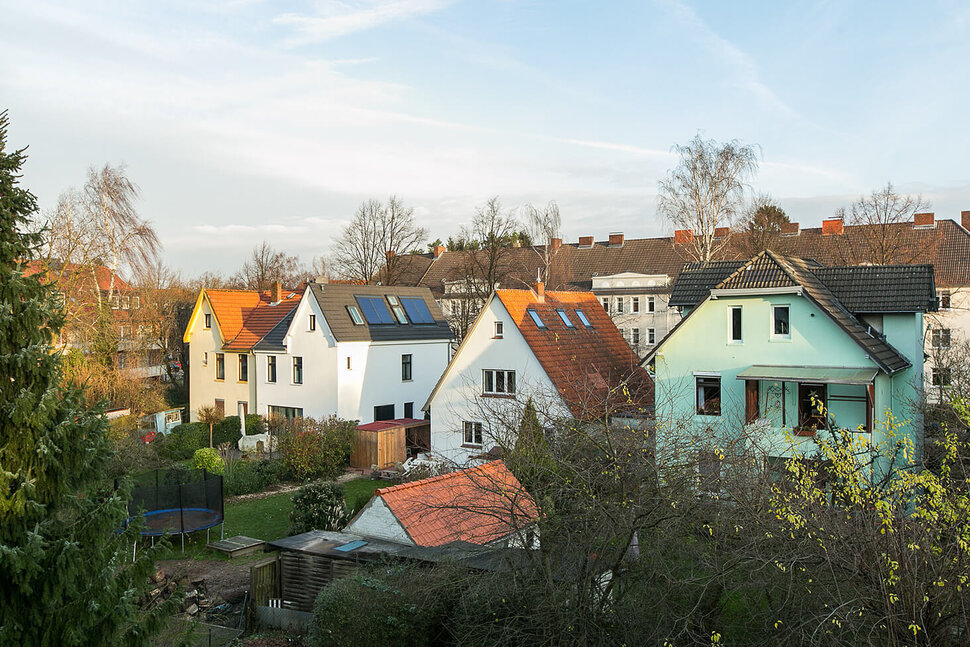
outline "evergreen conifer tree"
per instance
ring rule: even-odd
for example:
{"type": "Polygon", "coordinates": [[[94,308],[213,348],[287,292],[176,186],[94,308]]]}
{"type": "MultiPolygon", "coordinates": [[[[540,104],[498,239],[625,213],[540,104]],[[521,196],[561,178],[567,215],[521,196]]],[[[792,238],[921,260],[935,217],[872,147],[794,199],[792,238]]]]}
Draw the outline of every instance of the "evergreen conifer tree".
{"type": "Polygon", "coordinates": [[[55,289],[24,273],[24,264],[34,253],[40,241],[38,233],[30,233],[30,217],[36,210],[36,200],[29,191],[18,186],[20,169],[25,158],[23,149],[6,152],[8,116],[0,111],[0,645],[62,646],[143,645],[161,621],[161,612],[143,613],[138,609],[154,570],[153,551],[145,550],[132,562],[132,547],[138,536],[137,526],[121,531],[126,517],[127,488],[114,489],[106,476],[112,451],[102,411],[88,409],[79,390],[62,387],[61,358],[52,347],[64,321],[55,289]]]}

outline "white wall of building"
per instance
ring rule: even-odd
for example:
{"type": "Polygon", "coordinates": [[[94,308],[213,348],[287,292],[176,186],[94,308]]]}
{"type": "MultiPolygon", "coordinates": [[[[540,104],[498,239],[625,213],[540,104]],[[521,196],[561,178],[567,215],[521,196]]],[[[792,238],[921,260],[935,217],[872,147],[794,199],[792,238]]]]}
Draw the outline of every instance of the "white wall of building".
{"type": "Polygon", "coordinates": [[[508,432],[500,423],[507,413],[520,412],[531,395],[542,419],[543,414],[553,417],[568,415],[568,410],[536,357],[499,299],[493,297],[482,311],[456,355],[444,379],[430,402],[432,452],[444,459],[463,466],[472,456],[488,451],[508,432]],[[516,372],[516,395],[514,399],[482,396],[484,369],[512,370],[516,372]],[[463,437],[464,421],[483,423],[483,446],[466,446],[463,437]],[[502,321],[504,329],[502,339],[494,339],[495,321],[502,321]]]}
{"type": "Polygon", "coordinates": [[[929,400],[938,402],[940,385],[933,385],[933,375],[937,357],[945,361],[951,353],[950,348],[954,349],[959,345],[970,340],[970,287],[937,288],[938,298],[945,293],[949,295],[949,308],[942,308],[936,312],[928,312],[924,318],[926,328],[924,336],[924,347],[927,358],[925,369],[925,383],[929,400]],[[948,330],[950,339],[949,348],[934,346],[933,329],[948,330]]]}
{"type": "Polygon", "coordinates": [[[668,306],[672,281],[668,275],[649,275],[630,272],[592,277],[592,291],[603,306],[604,298],[607,302],[604,306],[623,336],[637,354],[642,357],[652,349],[683,316],[678,310],[668,306]],[[664,293],[656,293],[659,288],[667,289],[664,293]],[[652,299],[653,311],[649,308],[652,299]],[[653,331],[653,340],[651,343],[651,331],[653,331]],[[616,302],[622,301],[622,306],[616,302]]]}
{"type": "Polygon", "coordinates": [[[343,531],[366,537],[381,539],[407,545],[415,545],[408,535],[398,520],[386,505],[383,499],[375,495],[343,531]]]}

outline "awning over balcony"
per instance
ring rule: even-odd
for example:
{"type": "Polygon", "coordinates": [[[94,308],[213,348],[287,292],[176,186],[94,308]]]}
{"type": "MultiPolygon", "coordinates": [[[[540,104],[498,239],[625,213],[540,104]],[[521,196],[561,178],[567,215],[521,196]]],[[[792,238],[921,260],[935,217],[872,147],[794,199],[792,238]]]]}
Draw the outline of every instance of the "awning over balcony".
{"type": "Polygon", "coordinates": [[[800,366],[770,366],[756,365],[744,370],[736,378],[740,380],[762,380],[769,381],[864,385],[871,384],[878,372],[877,368],[863,368],[800,366]]]}

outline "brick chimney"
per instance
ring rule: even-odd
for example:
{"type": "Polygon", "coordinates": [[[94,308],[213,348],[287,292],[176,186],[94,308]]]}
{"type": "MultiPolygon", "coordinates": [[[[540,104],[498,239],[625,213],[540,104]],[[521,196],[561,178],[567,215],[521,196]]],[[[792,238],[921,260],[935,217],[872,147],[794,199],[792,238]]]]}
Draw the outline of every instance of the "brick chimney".
{"type": "Polygon", "coordinates": [[[822,220],[822,236],[833,235],[842,235],[844,231],[844,221],[840,218],[834,218],[830,219],[822,220]]]}
{"type": "Polygon", "coordinates": [[[787,223],[781,223],[781,236],[795,236],[799,235],[800,228],[799,227],[799,223],[795,222],[791,222],[787,223]]]}
{"type": "Polygon", "coordinates": [[[675,230],[674,235],[674,244],[690,244],[693,240],[693,229],[688,229],[686,230],[675,230]]]}
{"type": "Polygon", "coordinates": [[[926,212],[914,214],[913,224],[914,228],[931,228],[935,226],[935,216],[933,212],[926,212]]]}
{"type": "Polygon", "coordinates": [[[540,303],[544,303],[544,283],[541,281],[536,281],[534,288],[537,296],[537,301],[540,303]]]}
{"type": "Polygon", "coordinates": [[[714,233],[714,238],[725,238],[729,235],[730,231],[730,227],[716,227],[714,233]]]}
{"type": "Polygon", "coordinates": [[[282,287],[280,282],[276,281],[274,285],[274,302],[282,302],[282,287]]]}
{"type": "Polygon", "coordinates": [[[970,211],[961,211],[961,224],[964,229],[970,230],[970,211]]]}
{"type": "Polygon", "coordinates": [[[580,236],[579,239],[579,247],[583,247],[587,248],[593,246],[594,238],[593,236],[580,236]]]}
{"type": "Polygon", "coordinates": [[[549,243],[550,250],[553,252],[557,251],[562,245],[562,238],[552,238],[549,243]]]}
{"type": "Polygon", "coordinates": [[[387,262],[395,256],[395,254],[394,250],[386,250],[385,254],[387,262]]]}
{"type": "Polygon", "coordinates": [[[609,247],[622,247],[624,242],[624,233],[620,232],[609,233],[609,247]]]}
{"type": "Polygon", "coordinates": [[[439,245],[434,247],[433,256],[434,260],[438,258],[446,251],[446,246],[439,245]]]}

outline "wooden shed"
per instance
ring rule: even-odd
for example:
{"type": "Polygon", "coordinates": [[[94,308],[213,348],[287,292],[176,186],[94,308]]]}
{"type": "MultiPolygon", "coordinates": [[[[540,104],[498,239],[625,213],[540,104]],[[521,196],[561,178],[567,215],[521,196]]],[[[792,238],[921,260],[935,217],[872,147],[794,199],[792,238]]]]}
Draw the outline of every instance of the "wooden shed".
{"type": "Polygon", "coordinates": [[[430,421],[411,418],[403,418],[373,422],[358,426],[354,449],[351,456],[351,466],[360,469],[368,469],[376,465],[378,469],[386,469],[404,461],[410,456],[422,451],[430,451],[430,421]]]}

